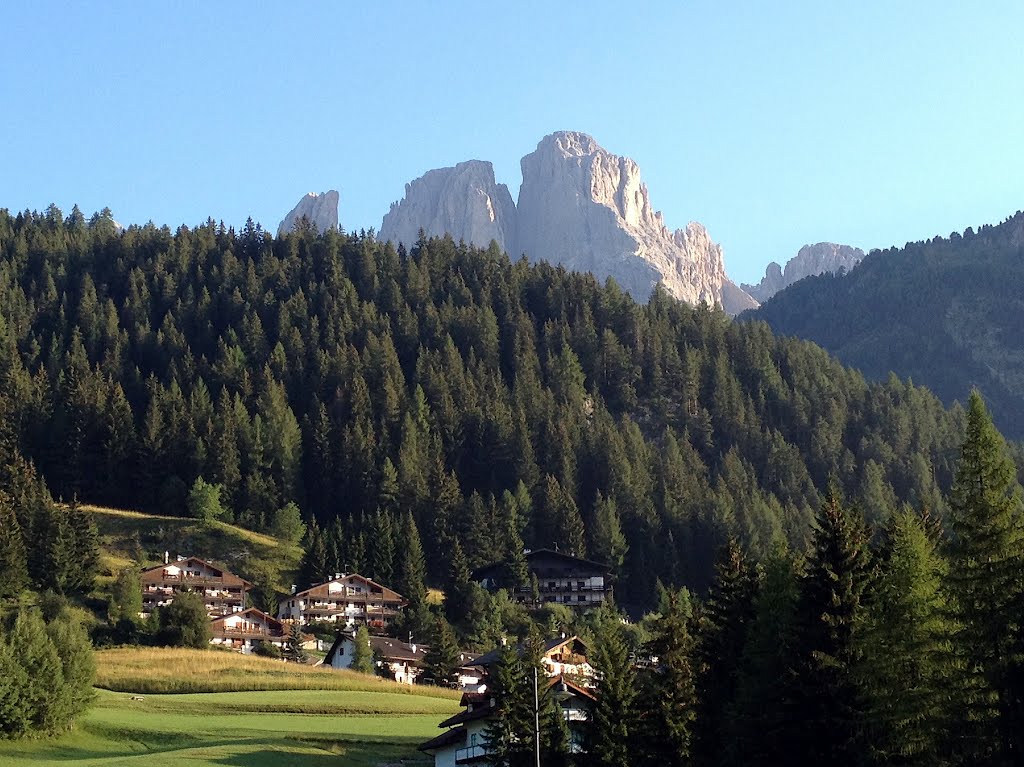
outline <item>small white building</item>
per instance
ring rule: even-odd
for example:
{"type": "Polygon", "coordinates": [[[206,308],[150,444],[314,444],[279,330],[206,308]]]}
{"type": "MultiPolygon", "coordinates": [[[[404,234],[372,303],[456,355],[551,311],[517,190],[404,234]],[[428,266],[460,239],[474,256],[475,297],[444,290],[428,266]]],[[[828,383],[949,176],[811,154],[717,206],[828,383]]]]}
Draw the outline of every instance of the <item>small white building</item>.
{"type": "MultiPolygon", "coordinates": [[[[424,661],[429,648],[424,645],[404,642],[387,637],[369,636],[369,647],[371,654],[379,664],[387,664],[388,675],[400,683],[413,684],[423,671],[424,661]]],[[[355,645],[354,633],[343,633],[338,635],[324,659],[323,664],[338,669],[347,669],[351,667],[355,645]]]]}

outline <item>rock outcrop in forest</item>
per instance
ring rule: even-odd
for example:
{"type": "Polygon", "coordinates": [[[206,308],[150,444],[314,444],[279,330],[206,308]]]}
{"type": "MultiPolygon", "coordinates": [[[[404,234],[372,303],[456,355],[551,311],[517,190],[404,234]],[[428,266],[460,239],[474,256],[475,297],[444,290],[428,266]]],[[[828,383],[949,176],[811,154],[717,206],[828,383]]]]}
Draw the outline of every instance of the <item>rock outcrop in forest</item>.
{"type": "Polygon", "coordinates": [[[339,201],[339,192],[332,190],[320,194],[312,192],[306,194],[281,222],[278,228],[278,237],[293,231],[298,222],[306,218],[322,233],[332,229],[337,229],[339,221],[338,213],[339,201]]]}
{"type": "Polygon", "coordinates": [[[771,262],[766,269],[765,277],[757,285],[741,284],[742,289],[760,303],[765,302],[781,290],[806,277],[829,273],[837,274],[843,271],[849,271],[863,259],[865,254],[860,248],[828,242],[821,242],[811,245],[806,245],[801,248],[796,256],[788,261],[784,269],[776,262],[771,262]]]}
{"type": "Polygon", "coordinates": [[[379,239],[413,244],[421,229],[429,236],[448,235],[482,247],[494,240],[513,256],[525,253],[532,262],[547,261],[572,270],[593,273],[600,281],[612,276],[636,300],[646,301],[659,281],[670,295],[692,304],[720,304],[732,315],[758,304],[726,277],[722,249],[698,222],[672,232],[652,205],[635,161],[606,152],[591,136],[576,132],[557,132],[542,139],[536,150],[521,160],[523,180],[516,206],[504,184],[496,184],[491,163],[471,160],[451,168],[433,170],[407,185],[405,199],[394,204],[381,225],[379,239]]]}

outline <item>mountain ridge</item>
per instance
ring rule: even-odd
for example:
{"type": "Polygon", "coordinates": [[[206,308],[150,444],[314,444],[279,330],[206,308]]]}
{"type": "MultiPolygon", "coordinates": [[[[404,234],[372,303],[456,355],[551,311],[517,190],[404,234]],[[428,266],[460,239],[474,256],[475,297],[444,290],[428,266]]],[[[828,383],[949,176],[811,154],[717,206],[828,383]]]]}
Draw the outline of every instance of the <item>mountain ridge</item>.
{"type": "Polygon", "coordinates": [[[891,372],[931,388],[944,402],[965,401],[972,388],[980,389],[998,426],[1011,438],[1024,439],[1024,320],[1024,300],[1017,289],[1024,280],[1024,212],[1018,212],[996,225],[987,225],[957,233],[868,254],[855,269],[842,275],[825,274],[806,278],[782,290],[755,310],[740,318],[765,320],[775,333],[800,337],[817,343],[847,364],[862,370],[866,376],[880,381],[891,372]]]}

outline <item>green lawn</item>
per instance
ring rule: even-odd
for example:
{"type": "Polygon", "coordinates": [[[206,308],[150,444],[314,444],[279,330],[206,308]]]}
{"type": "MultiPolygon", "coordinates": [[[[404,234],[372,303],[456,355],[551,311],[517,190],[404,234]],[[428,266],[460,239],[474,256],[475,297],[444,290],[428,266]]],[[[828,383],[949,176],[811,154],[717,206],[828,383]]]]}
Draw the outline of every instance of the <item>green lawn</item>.
{"type": "Polygon", "coordinates": [[[430,764],[430,760],[414,751],[417,744],[439,733],[437,723],[459,709],[456,700],[365,691],[320,691],[302,690],[164,695],[146,695],[142,701],[131,701],[132,694],[98,690],[96,702],[71,733],[49,741],[0,742],[0,763],[8,767],[37,767],[60,764],[156,767],[219,765],[266,767],[350,765],[358,767],[398,762],[430,764]]]}

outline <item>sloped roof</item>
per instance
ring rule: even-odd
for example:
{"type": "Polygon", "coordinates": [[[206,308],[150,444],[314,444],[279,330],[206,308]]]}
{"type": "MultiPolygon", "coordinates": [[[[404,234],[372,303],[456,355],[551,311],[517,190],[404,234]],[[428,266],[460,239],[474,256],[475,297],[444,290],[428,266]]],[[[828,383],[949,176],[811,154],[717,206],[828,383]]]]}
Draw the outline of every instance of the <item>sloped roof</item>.
{"type": "MultiPolygon", "coordinates": [[[[368,586],[372,586],[381,590],[380,594],[367,593],[364,597],[396,602],[403,602],[404,598],[401,594],[357,573],[351,573],[315,585],[305,590],[283,598],[282,600],[309,597],[325,597],[330,596],[329,588],[330,584],[351,579],[357,579],[368,586]]],[[[347,595],[361,598],[365,595],[347,595]]]]}
{"type": "Polygon", "coordinates": [[[583,687],[579,686],[563,675],[559,675],[549,680],[549,687],[558,685],[578,696],[585,698],[593,702],[597,700],[593,691],[583,687]]]}
{"type": "MultiPolygon", "coordinates": [[[[390,662],[401,662],[412,663],[422,665],[430,646],[420,644],[410,645],[409,643],[388,637],[376,636],[369,636],[370,650],[390,662]]],[[[338,635],[324,659],[324,664],[330,665],[341,644],[345,641],[354,641],[354,637],[351,633],[343,632],[338,635]]]]}
{"type": "MultiPolygon", "coordinates": [[[[578,645],[582,650],[581,654],[586,655],[586,646],[578,636],[573,635],[572,637],[551,639],[546,641],[543,646],[542,655],[547,656],[566,645],[572,643],[578,645]]],[[[479,657],[474,661],[464,664],[467,667],[484,667],[495,665],[499,660],[502,648],[498,647],[479,657]]],[[[520,656],[524,651],[524,644],[520,643],[514,648],[520,656]]]]}
{"type": "Polygon", "coordinates": [[[261,610],[255,607],[251,607],[236,613],[218,617],[211,619],[211,629],[214,630],[217,625],[223,623],[227,618],[238,617],[245,617],[260,620],[266,622],[267,626],[275,630],[280,631],[283,635],[285,628],[282,622],[261,610]]]}
{"type": "Polygon", "coordinates": [[[198,557],[191,556],[186,558],[165,564],[159,564],[142,570],[141,577],[141,582],[164,582],[163,570],[171,566],[178,567],[185,570],[191,564],[197,563],[209,569],[220,573],[219,579],[223,581],[225,586],[242,586],[251,588],[254,584],[230,572],[227,568],[198,557]]]}
{"type": "Polygon", "coordinates": [[[481,719],[486,718],[493,713],[493,708],[490,704],[491,698],[486,696],[483,702],[475,704],[472,709],[468,708],[441,722],[438,727],[449,727],[481,719]]]}
{"type": "Polygon", "coordinates": [[[418,746],[418,750],[423,751],[427,751],[442,748],[453,744],[464,743],[466,739],[466,728],[460,727],[445,732],[418,746]]]}

